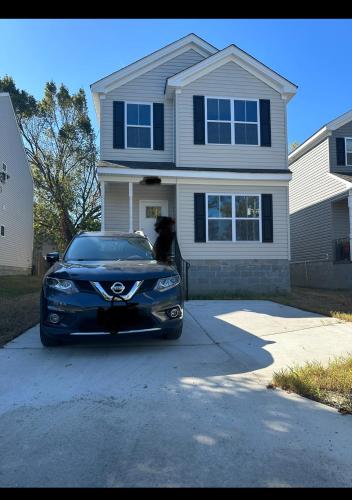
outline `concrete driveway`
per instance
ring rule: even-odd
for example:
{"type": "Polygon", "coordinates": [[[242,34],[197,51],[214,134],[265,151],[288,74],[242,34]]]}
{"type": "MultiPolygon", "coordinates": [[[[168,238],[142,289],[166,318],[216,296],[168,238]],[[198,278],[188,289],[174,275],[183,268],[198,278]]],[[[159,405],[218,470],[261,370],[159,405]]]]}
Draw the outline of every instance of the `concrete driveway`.
{"type": "Polygon", "coordinates": [[[316,359],[326,361],[331,355],[352,352],[352,326],[335,320],[266,301],[189,301],[186,306],[184,335],[177,341],[150,339],[129,340],[102,338],[94,345],[87,343],[48,349],[41,348],[37,326],[0,349],[0,486],[85,486],[89,487],[150,486],[254,486],[318,486],[352,486],[352,417],[339,414],[336,410],[283,391],[265,389],[273,371],[292,362],[316,359]]]}

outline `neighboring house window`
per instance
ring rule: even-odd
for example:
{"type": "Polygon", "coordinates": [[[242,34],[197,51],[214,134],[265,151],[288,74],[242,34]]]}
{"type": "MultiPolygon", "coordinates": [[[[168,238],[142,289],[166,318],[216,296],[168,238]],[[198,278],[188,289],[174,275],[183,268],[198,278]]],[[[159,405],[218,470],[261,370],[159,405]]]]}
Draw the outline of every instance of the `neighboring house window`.
{"type": "Polygon", "coordinates": [[[352,138],[345,138],[345,142],[346,160],[346,166],[352,166],[352,138]]]}
{"type": "Polygon", "coordinates": [[[207,98],[207,142],[213,144],[231,144],[231,101],[228,99],[223,99],[207,98]]]}
{"type": "Polygon", "coordinates": [[[126,135],[127,139],[127,148],[144,148],[151,149],[152,145],[152,104],[130,103],[126,103],[127,113],[126,127],[127,131],[126,135]]]}
{"type": "Polygon", "coordinates": [[[260,201],[260,195],[236,195],[214,194],[207,194],[207,241],[261,241],[261,224],[260,201]]]}
{"type": "Polygon", "coordinates": [[[259,136],[258,131],[258,101],[248,100],[236,100],[234,102],[234,111],[235,133],[234,131],[235,144],[241,144],[258,145],[258,140],[259,136]]]}
{"type": "Polygon", "coordinates": [[[4,162],[2,166],[4,172],[7,172],[7,166],[4,162]]]}
{"type": "Polygon", "coordinates": [[[5,228],[2,224],[2,226],[0,226],[0,234],[3,238],[5,235],[5,228]]]}

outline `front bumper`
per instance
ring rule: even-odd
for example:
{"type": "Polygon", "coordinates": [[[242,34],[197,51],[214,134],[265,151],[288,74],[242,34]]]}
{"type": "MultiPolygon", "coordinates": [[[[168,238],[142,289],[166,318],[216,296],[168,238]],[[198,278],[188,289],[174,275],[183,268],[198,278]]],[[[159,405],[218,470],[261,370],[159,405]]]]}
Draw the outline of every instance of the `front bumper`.
{"type": "Polygon", "coordinates": [[[177,329],[183,322],[183,299],[180,284],[178,286],[163,292],[152,290],[136,293],[130,301],[107,301],[100,294],[80,292],[70,295],[55,290],[48,287],[44,289],[41,298],[41,329],[47,335],[58,337],[68,337],[82,335],[105,335],[113,333],[121,335],[142,334],[156,334],[177,329]],[[181,315],[173,320],[169,314],[170,310],[177,306],[181,309],[181,315]],[[50,321],[50,317],[53,313],[59,316],[59,320],[55,325],[50,321]]]}

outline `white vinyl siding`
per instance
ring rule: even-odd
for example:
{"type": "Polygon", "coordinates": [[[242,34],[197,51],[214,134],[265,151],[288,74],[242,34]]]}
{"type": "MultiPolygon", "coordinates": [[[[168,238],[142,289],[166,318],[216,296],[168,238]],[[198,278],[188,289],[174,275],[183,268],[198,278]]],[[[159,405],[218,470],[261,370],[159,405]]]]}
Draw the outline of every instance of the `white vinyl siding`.
{"type": "Polygon", "coordinates": [[[0,173],[4,172],[4,165],[6,165],[6,173],[10,176],[5,183],[0,183],[0,226],[4,226],[4,236],[0,238],[0,273],[22,272],[24,274],[30,272],[32,265],[33,223],[33,183],[19,130],[17,124],[10,98],[6,95],[0,95],[0,173]]]}
{"type": "Polygon", "coordinates": [[[280,94],[260,80],[233,62],[229,62],[184,87],[178,97],[178,122],[177,126],[178,140],[178,161],[177,166],[200,167],[275,169],[287,169],[287,152],[285,103],[280,94]],[[231,97],[249,100],[269,99],[271,108],[271,127],[272,147],[263,147],[244,144],[225,144],[221,146],[217,144],[195,145],[193,138],[193,95],[213,96],[224,99],[231,97]]]}
{"type": "Polygon", "coordinates": [[[332,203],[337,196],[347,191],[347,187],[336,177],[329,173],[329,137],[320,143],[294,162],[289,167],[293,174],[289,185],[290,199],[291,256],[292,261],[332,258],[334,233],[332,214],[332,203]]]}
{"type": "Polygon", "coordinates": [[[110,160],[170,162],[175,161],[175,143],[174,138],[175,132],[174,99],[165,99],[164,91],[166,79],[171,76],[204,59],[205,58],[196,51],[191,49],[178,56],[108,93],[105,99],[101,99],[100,145],[100,160],[110,160]],[[164,150],[128,149],[113,149],[113,101],[125,101],[144,102],[151,103],[155,102],[164,103],[164,150]]]}
{"type": "Polygon", "coordinates": [[[235,185],[226,185],[219,183],[222,181],[215,181],[211,184],[190,184],[178,183],[177,188],[177,233],[181,251],[183,258],[190,260],[217,259],[288,259],[289,252],[288,245],[288,186],[280,186],[261,185],[260,182],[251,182],[235,185]],[[257,241],[209,241],[197,244],[194,240],[194,193],[210,193],[217,193],[233,195],[256,195],[270,192],[273,196],[273,223],[274,243],[264,243],[257,241]]]}

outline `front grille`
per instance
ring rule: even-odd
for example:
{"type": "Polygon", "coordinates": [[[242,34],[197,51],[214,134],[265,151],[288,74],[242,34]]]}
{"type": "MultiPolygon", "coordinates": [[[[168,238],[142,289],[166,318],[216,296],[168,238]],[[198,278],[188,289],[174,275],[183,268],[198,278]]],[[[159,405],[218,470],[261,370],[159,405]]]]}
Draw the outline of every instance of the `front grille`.
{"type": "MultiPolygon", "coordinates": [[[[111,287],[116,281],[120,281],[125,287],[125,289],[122,293],[124,295],[128,294],[134,284],[135,284],[136,280],[130,280],[126,281],[122,280],[116,280],[112,281],[98,281],[103,288],[107,294],[112,295],[111,287]]],[[[86,293],[97,293],[96,291],[89,281],[77,280],[75,282],[79,290],[80,291],[86,293]]],[[[145,292],[153,289],[156,285],[157,279],[148,279],[144,280],[142,284],[138,290],[137,293],[145,292]]]]}

